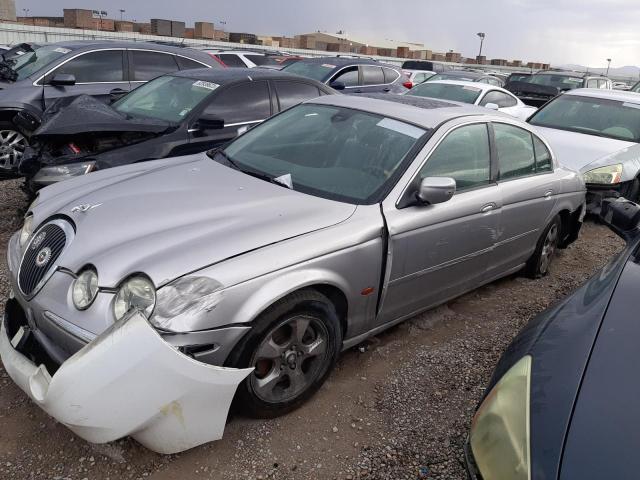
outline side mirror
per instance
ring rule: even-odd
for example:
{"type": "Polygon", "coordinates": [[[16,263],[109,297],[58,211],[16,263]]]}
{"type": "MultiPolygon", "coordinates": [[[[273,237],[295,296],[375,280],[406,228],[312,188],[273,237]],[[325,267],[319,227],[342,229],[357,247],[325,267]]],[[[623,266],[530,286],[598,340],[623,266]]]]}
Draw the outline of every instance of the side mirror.
{"type": "Polygon", "coordinates": [[[447,177],[426,177],[421,180],[416,196],[421,203],[428,204],[434,204],[443,203],[451,199],[456,190],[456,183],[455,179],[447,177]]]}
{"type": "Polygon", "coordinates": [[[633,202],[622,198],[605,198],[601,200],[599,216],[602,221],[609,226],[610,229],[626,240],[629,240],[637,235],[638,226],[640,225],[640,206],[633,202]]]}
{"type": "Polygon", "coordinates": [[[335,81],[333,82],[331,82],[329,86],[334,89],[340,91],[345,89],[346,87],[346,86],[343,82],[335,81]]]}
{"type": "Polygon", "coordinates": [[[76,84],[76,79],[73,74],[69,74],[57,73],[49,80],[48,84],[52,86],[72,86],[76,84]]]}
{"type": "Polygon", "coordinates": [[[202,114],[198,119],[194,125],[194,128],[199,130],[206,129],[223,129],[225,125],[223,119],[215,115],[211,114],[202,114]]]}
{"type": "Polygon", "coordinates": [[[494,103],[487,103],[484,107],[492,110],[497,110],[499,109],[499,105],[494,103]]]}

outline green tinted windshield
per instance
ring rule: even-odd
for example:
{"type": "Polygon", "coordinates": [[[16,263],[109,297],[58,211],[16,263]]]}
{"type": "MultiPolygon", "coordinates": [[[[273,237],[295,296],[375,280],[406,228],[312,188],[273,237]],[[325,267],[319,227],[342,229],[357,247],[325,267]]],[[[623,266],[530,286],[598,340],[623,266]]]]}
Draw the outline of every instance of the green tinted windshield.
{"type": "Polygon", "coordinates": [[[282,70],[284,71],[320,81],[324,82],[329,74],[336,68],[336,65],[332,64],[328,58],[326,63],[310,63],[303,61],[299,61],[288,65],[282,70]]]}
{"type": "Polygon", "coordinates": [[[478,78],[474,76],[466,76],[463,74],[454,74],[441,73],[432,76],[426,81],[449,80],[466,81],[475,82],[478,78]]]}
{"type": "Polygon", "coordinates": [[[410,124],[375,114],[333,106],[303,104],[282,113],[249,131],[230,144],[223,152],[238,168],[273,178],[290,175],[293,189],[326,198],[358,204],[378,202],[388,186],[393,183],[410,159],[407,154],[427,131],[410,124]]]}
{"type": "Polygon", "coordinates": [[[534,84],[555,87],[561,90],[569,90],[581,87],[583,82],[583,79],[579,77],[567,75],[549,74],[533,74],[527,82],[534,84]]]}
{"type": "Polygon", "coordinates": [[[163,120],[174,123],[180,123],[196,106],[220,86],[215,83],[188,78],[171,76],[164,76],[155,79],[137,88],[116,102],[112,105],[115,110],[128,115],[145,117],[163,120]]]}
{"type": "Polygon", "coordinates": [[[425,82],[414,87],[406,93],[406,95],[435,98],[437,99],[458,101],[465,103],[474,104],[481,92],[481,89],[470,86],[439,83],[425,82]]]}
{"type": "Polygon", "coordinates": [[[529,122],[534,125],[572,131],[599,136],[635,142],[640,142],[640,104],[612,100],[563,94],[558,97],[536,112],[529,122]]]}
{"type": "Polygon", "coordinates": [[[18,75],[18,81],[28,77],[42,69],[55,60],[72,51],[71,50],[61,47],[53,45],[37,47],[33,52],[27,52],[12,59],[16,62],[12,68],[18,75]]]}

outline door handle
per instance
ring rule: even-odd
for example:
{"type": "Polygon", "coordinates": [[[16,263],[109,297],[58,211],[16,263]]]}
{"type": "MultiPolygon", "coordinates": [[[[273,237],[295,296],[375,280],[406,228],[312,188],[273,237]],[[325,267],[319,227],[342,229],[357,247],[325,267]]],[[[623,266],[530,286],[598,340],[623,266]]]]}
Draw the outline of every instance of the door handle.
{"type": "Polygon", "coordinates": [[[362,90],[361,89],[358,89],[354,90],[354,93],[362,93],[362,90]]]}
{"type": "Polygon", "coordinates": [[[129,93],[125,90],[120,88],[114,88],[116,89],[112,89],[109,93],[112,95],[117,95],[129,93]]]}
{"type": "Polygon", "coordinates": [[[544,197],[546,198],[550,198],[553,194],[553,190],[547,190],[549,191],[545,192],[544,197]]]}
{"type": "Polygon", "coordinates": [[[493,210],[496,206],[496,204],[492,203],[490,203],[485,205],[480,209],[481,213],[487,213],[493,210]]]}
{"type": "Polygon", "coordinates": [[[384,88],[383,91],[387,93],[391,91],[391,89],[389,88],[384,88]]]}

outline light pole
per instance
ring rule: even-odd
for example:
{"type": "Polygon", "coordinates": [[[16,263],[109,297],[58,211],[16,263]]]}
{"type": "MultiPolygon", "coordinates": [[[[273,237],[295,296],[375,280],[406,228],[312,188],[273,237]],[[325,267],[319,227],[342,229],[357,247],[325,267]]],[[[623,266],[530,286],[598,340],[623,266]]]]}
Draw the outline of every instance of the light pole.
{"type": "Polygon", "coordinates": [[[29,16],[30,9],[24,8],[22,10],[24,14],[24,16],[28,18],[29,16]]]}
{"type": "Polygon", "coordinates": [[[125,9],[120,9],[121,21],[123,20],[123,16],[126,11],[125,9]]]}
{"type": "Polygon", "coordinates": [[[483,43],[485,36],[486,36],[484,32],[480,32],[476,34],[480,39],[480,47],[478,57],[481,57],[482,55],[482,51],[483,43]]]}
{"type": "Polygon", "coordinates": [[[608,76],[609,69],[610,67],[611,59],[609,58],[607,59],[606,59],[608,63],[608,64],[605,76],[608,76]]]}

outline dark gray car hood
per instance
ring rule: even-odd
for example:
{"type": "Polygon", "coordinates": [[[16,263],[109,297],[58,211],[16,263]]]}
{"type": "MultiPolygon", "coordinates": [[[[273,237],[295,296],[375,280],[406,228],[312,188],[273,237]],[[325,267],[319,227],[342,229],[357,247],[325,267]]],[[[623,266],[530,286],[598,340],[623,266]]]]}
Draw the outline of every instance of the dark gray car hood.
{"type": "Polygon", "coordinates": [[[68,216],[76,225],[77,233],[73,242],[60,258],[60,264],[76,272],[86,264],[94,264],[98,270],[101,286],[114,286],[130,273],[144,272],[159,286],[182,275],[255,249],[333,225],[347,219],[355,210],[355,206],[300,193],[256,178],[215,162],[204,154],[171,158],[97,172],[82,178],[65,181],[43,189],[34,213],[36,225],[52,215],[68,216]],[[78,211],[81,204],[85,212],[78,211]]]}

